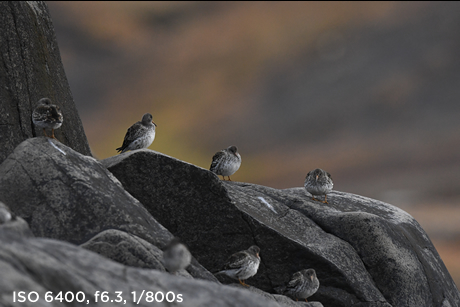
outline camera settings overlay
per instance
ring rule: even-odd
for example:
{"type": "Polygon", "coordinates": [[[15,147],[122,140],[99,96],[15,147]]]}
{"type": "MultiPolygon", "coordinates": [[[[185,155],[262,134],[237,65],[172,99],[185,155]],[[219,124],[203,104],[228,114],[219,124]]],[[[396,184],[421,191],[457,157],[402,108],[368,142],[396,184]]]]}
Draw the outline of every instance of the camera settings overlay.
{"type": "Polygon", "coordinates": [[[95,291],[95,293],[88,295],[81,291],[75,293],[71,291],[63,292],[65,291],[55,292],[49,291],[42,295],[35,291],[13,291],[13,303],[22,303],[27,302],[32,303],[40,301],[51,302],[62,302],[67,303],[76,302],[84,304],[99,303],[99,302],[120,304],[133,303],[138,304],[142,303],[169,302],[175,302],[179,303],[183,302],[183,298],[182,294],[177,294],[171,291],[166,292],[158,291],[151,291],[144,290],[140,291],[132,291],[125,298],[123,291],[116,291],[112,292],[106,291],[95,291]]]}

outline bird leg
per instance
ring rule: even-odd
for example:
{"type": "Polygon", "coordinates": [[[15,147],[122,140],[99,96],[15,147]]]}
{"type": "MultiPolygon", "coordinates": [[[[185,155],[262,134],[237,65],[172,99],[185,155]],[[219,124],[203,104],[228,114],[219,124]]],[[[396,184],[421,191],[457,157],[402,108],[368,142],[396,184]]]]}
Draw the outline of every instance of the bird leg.
{"type": "Polygon", "coordinates": [[[249,287],[248,285],[244,283],[244,280],[238,279],[241,285],[249,287]]]}
{"type": "Polygon", "coordinates": [[[48,136],[46,132],[45,128],[43,128],[43,130],[45,137],[49,137],[48,136]]]}
{"type": "Polygon", "coordinates": [[[313,195],[312,198],[312,200],[319,201],[321,200],[316,199],[313,195]]]}
{"type": "Polygon", "coordinates": [[[54,135],[54,129],[52,129],[52,134],[51,138],[56,139],[54,135]]]}
{"type": "Polygon", "coordinates": [[[325,200],[321,202],[327,204],[328,204],[327,200],[327,196],[325,193],[325,200]]]}
{"type": "Polygon", "coordinates": [[[228,176],[229,181],[231,181],[230,176],[228,176]]]}

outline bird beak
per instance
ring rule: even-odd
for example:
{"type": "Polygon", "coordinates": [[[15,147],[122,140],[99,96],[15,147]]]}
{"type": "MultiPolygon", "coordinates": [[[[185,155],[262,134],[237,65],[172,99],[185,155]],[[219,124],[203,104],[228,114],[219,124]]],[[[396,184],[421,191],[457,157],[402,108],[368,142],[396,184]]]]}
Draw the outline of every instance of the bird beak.
{"type": "Polygon", "coordinates": [[[316,176],[316,182],[318,179],[319,175],[316,176]]]}
{"type": "Polygon", "coordinates": [[[260,258],[259,253],[256,254],[257,258],[261,259],[260,258]]]}
{"type": "Polygon", "coordinates": [[[313,275],[309,278],[311,278],[311,281],[313,281],[314,277],[313,275]]]}
{"type": "Polygon", "coordinates": [[[154,124],[153,120],[152,123],[156,126],[157,126],[155,122],[154,124]]]}

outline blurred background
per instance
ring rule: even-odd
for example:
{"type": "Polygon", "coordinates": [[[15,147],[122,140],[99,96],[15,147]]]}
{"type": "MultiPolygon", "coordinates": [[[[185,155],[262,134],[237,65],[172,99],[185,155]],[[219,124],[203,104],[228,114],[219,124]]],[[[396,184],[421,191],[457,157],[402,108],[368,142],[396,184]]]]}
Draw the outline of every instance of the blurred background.
{"type": "Polygon", "coordinates": [[[400,207],[416,218],[429,235],[458,286],[460,279],[460,2],[452,2],[115,2],[48,2],[64,66],[93,154],[100,160],[115,155],[115,148],[121,146],[127,128],[149,111],[158,127],[155,141],[149,148],[207,169],[215,152],[231,145],[237,145],[243,161],[240,170],[232,176],[233,180],[259,184],[277,188],[301,187],[308,171],[321,167],[333,175],[335,189],[375,198],[400,207]]]}

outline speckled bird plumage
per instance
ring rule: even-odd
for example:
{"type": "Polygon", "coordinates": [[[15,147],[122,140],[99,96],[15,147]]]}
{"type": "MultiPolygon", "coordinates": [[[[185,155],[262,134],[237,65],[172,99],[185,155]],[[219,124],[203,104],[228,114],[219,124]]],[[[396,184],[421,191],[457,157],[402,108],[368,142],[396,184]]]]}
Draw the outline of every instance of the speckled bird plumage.
{"type": "Polygon", "coordinates": [[[156,124],[152,120],[152,115],[148,113],[143,115],[142,120],[135,123],[128,129],[123,142],[122,146],[116,149],[118,152],[123,153],[129,150],[133,150],[145,148],[149,147],[153,143],[155,136],[155,130],[156,124]]]}
{"type": "Polygon", "coordinates": [[[256,274],[260,263],[260,259],[259,255],[260,249],[258,246],[254,245],[247,250],[240,251],[231,255],[225,264],[223,269],[216,274],[224,274],[234,279],[239,280],[240,284],[246,286],[244,280],[248,279],[256,274]]]}
{"type": "Polygon", "coordinates": [[[163,253],[163,260],[165,268],[171,273],[174,274],[178,271],[187,268],[190,264],[192,256],[186,246],[180,242],[179,238],[174,238],[170,242],[165,249],[163,253]]]}
{"type": "Polygon", "coordinates": [[[276,292],[290,297],[295,300],[302,299],[308,300],[306,299],[313,295],[318,289],[320,284],[318,278],[316,277],[316,273],[314,269],[305,269],[300,271],[293,274],[289,282],[284,286],[279,287],[274,289],[276,292]]]}
{"type": "Polygon", "coordinates": [[[319,200],[314,197],[324,195],[325,195],[325,199],[322,203],[327,203],[327,193],[331,192],[333,187],[333,182],[330,174],[322,169],[316,169],[309,172],[306,177],[304,184],[305,189],[313,196],[312,200],[319,200]]]}
{"type": "Polygon", "coordinates": [[[54,130],[60,128],[63,122],[63,117],[62,113],[57,105],[52,104],[50,98],[43,98],[38,101],[37,105],[32,114],[32,120],[35,126],[39,128],[43,129],[44,134],[47,138],[48,136],[45,129],[51,129],[52,133],[51,137],[54,138],[54,130]]]}
{"type": "Polygon", "coordinates": [[[237,146],[231,146],[226,149],[224,149],[214,154],[210,168],[210,171],[214,172],[215,174],[223,176],[224,181],[227,175],[230,181],[230,176],[232,175],[240,168],[241,162],[241,157],[237,150],[237,146]]]}

